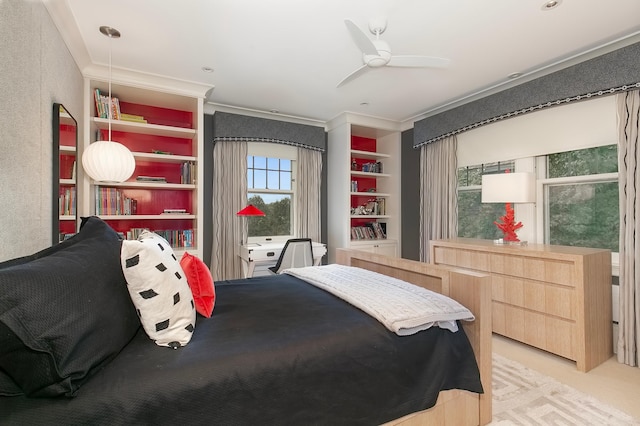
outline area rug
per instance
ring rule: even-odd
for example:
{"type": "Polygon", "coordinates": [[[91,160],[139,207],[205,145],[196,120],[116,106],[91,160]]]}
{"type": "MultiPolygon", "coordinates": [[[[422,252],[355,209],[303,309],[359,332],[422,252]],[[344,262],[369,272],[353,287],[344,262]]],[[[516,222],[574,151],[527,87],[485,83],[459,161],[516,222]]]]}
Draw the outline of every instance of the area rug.
{"type": "Polygon", "coordinates": [[[514,361],[493,353],[493,421],[489,424],[493,426],[566,425],[612,425],[621,426],[640,425],[640,421],[617,409],[599,401],[593,397],[561,383],[550,377],[529,369],[514,361]]]}

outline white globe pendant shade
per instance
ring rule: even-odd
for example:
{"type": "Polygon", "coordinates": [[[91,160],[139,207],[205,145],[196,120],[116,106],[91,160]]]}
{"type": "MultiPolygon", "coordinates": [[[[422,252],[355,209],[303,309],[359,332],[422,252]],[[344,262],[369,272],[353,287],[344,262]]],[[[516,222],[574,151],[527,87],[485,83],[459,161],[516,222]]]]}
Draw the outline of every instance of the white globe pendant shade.
{"type": "Polygon", "coordinates": [[[135,168],[135,160],[133,155],[130,150],[120,143],[112,141],[97,141],[90,144],[85,150],[82,156],[82,164],[85,172],[95,181],[109,183],[117,183],[124,182],[132,176],[135,168]]]}

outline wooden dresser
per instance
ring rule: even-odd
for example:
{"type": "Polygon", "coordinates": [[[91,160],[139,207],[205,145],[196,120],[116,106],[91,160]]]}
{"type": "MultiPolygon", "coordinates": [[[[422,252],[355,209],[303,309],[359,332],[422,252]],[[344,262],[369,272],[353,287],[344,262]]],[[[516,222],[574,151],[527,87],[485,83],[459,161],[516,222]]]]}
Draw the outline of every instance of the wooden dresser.
{"type": "Polygon", "coordinates": [[[430,242],[431,263],[453,266],[490,273],[492,280],[492,328],[494,332],[576,361],[578,370],[585,372],[612,357],[611,254],[609,250],[535,244],[525,245],[498,245],[489,240],[458,238],[430,242]]]}

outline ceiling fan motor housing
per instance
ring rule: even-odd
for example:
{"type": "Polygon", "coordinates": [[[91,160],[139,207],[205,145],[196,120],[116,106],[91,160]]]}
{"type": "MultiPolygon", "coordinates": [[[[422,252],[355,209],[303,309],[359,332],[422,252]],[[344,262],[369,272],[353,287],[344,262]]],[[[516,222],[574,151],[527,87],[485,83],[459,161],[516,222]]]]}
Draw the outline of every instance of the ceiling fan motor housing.
{"type": "Polygon", "coordinates": [[[385,41],[377,39],[372,41],[376,48],[378,55],[373,55],[363,54],[363,60],[366,65],[373,68],[381,67],[386,65],[390,61],[391,57],[391,50],[389,46],[385,41]]]}

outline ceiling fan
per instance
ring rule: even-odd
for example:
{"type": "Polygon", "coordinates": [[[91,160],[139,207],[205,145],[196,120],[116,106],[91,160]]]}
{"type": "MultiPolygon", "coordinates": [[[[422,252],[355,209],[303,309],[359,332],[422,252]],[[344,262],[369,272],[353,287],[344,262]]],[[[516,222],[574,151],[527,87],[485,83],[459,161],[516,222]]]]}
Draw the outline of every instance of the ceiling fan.
{"type": "Polygon", "coordinates": [[[385,66],[396,67],[409,67],[420,68],[424,67],[435,68],[442,68],[448,66],[450,60],[444,58],[414,55],[392,55],[389,45],[378,37],[386,30],[387,24],[387,19],[383,17],[369,20],[369,31],[375,35],[375,39],[371,40],[357,25],[350,20],[346,19],[345,23],[355,43],[362,52],[363,56],[363,65],[345,77],[336,87],[340,87],[371,69],[385,66]]]}

